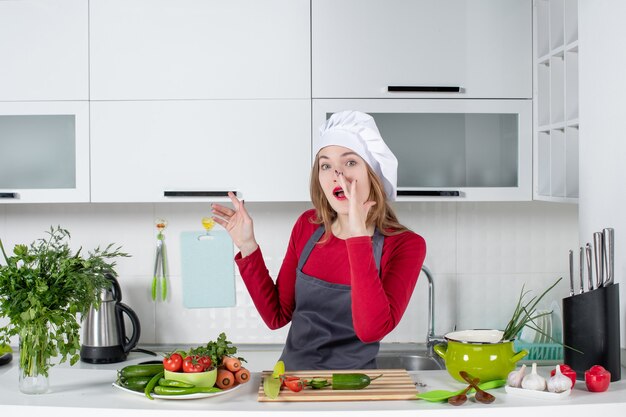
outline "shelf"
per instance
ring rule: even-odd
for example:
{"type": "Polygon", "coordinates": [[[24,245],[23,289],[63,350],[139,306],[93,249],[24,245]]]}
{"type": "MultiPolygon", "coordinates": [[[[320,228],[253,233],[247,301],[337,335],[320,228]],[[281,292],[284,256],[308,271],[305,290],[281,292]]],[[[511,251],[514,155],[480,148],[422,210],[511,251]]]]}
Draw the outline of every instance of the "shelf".
{"type": "Polygon", "coordinates": [[[574,118],[576,119],[571,119],[564,122],[557,123],[553,124],[539,125],[536,129],[537,132],[548,132],[552,130],[563,130],[567,127],[579,128],[579,122],[578,118],[574,118]]]}
{"type": "Polygon", "coordinates": [[[578,12],[577,0],[537,0],[535,4],[535,81],[536,89],[534,102],[536,106],[535,145],[535,199],[554,202],[577,203],[579,190],[579,148],[578,132],[579,124],[579,76],[578,53],[579,49],[577,16],[578,12]]]}
{"type": "Polygon", "coordinates": [[[538,195],[540,194],[536,195],[534,199],[538,201],[552,202],[557,203],[561,203],[578,204],[578,198],[555,197],[554,196],[538,195]]]}

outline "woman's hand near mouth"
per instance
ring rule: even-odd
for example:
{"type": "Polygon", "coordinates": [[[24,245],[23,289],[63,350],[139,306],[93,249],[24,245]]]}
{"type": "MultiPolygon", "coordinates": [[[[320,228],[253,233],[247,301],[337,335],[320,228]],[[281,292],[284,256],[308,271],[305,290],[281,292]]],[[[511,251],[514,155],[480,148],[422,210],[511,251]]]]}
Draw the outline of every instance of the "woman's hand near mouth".
{"type": "Polygon", "coordinates": [[[247,256],[255,251],[258,247],[254,234],[252,219],[245,208],[244,202],[237,199],[231,191],[228,195],[235,209],[229,208],[215,203],[211,205],[212,211],[215,216],[213,217],[216,222],[226,229],[235,244],[241,252],[242,257],[247,256]]]}
{"type": "Polygon", "coordinates": [[[369,210],[377,203],[374,201],[366,201],[362,203],[359,202],[363,199],[358,195],[357,186],[357,180],[349,182],[342,173],[338,173],[338,181],[344,192],[344,195],[349,202],[348,217],[348,226],[350,237],[365,236],[371,236],[366,223],[369,210]]]}

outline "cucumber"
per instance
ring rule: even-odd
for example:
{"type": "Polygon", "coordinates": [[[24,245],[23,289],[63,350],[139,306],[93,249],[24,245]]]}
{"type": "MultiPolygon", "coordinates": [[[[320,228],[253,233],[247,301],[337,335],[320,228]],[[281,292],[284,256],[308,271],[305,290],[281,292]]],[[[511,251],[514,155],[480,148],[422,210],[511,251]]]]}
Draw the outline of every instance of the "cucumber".
{"type": "Polygon", "coordinates": [[[216,393],[223,391],[219,388],[215,387],[202,387],[184,388],[164,386],[159,385],[154,388],[154,393],[158,395],[185,395],[201,393],[216,393]]]}
{"type": "Polygon", "coordinates": [[[143,392],[145,388],[151,379],[151,376],[141,376],[143,377],[121,378],[118,379],[118,384],[123,387],[134,391],[143,392]]]}
{"type": "Polygon", "coordinates": [[[163,364],[148,364],[146,365],[130,365],[123,368],[119,371],[119,376],[122,378],[129,378],[140,377],[153,376],[164,371],[163,364]]]}
{"type": "Polygon", "coordinates": [[[329,381],[327,379],[323,378],[313,378],[310,380],[305,384],[315,389],[321,389],[325,387],[330,385],[329,381]]]}
{"type": "Polygon", "coordinates": [[[379,378],[382,374],[372,378],[365,374],[359,373],[348,373],[344,374],[332,374],[332,390],[357,390],[362,389],[370,385],[371,381],[379,378]]]}

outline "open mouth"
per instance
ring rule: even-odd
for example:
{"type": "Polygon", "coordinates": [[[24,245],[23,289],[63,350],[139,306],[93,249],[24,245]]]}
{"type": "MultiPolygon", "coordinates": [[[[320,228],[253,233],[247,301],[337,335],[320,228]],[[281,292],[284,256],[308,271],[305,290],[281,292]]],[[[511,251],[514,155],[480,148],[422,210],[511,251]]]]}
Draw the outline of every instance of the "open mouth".
{"type": "Polygon", "coordinates": [[[334,195],[336,199],[341,200],[345,200],[346,198],[343,189],[340,187],[335,187],[333,191],[333,195],[334,195]]]}

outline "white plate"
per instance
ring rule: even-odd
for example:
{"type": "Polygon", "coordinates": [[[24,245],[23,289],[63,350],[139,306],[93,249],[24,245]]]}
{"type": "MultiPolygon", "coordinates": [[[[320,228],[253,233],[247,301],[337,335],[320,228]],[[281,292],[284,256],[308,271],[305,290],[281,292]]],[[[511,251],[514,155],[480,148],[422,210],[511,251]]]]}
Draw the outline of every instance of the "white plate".
{"type": "Polygon", "coordinates": [[[560,393],[555,393],[547,391],[541,391],[519,388],[510,387],[509,385],[505,386],[505,391],[509,394],[521,397],[528,398],[536,399],[553,400],[561,400],[567,398],[571,393],[571,389],[560,393]]]}
{"type": "MultiPolygon", "coordinates": [[[[221,395],[230,393],[240,388],[242,384],[239,384],[232,388],[218,392],[212,393],[202,393],[182,395],[162,395],[152,394],[152,397],[157,399],[176,400],[186,400],[207,398],[221,395]]],[[[121,386],[114,382],[112,386],[121,390],[132,394],[141,396],[145,398],[145,394],[142,392],[134,391],[121,386]]]]}

